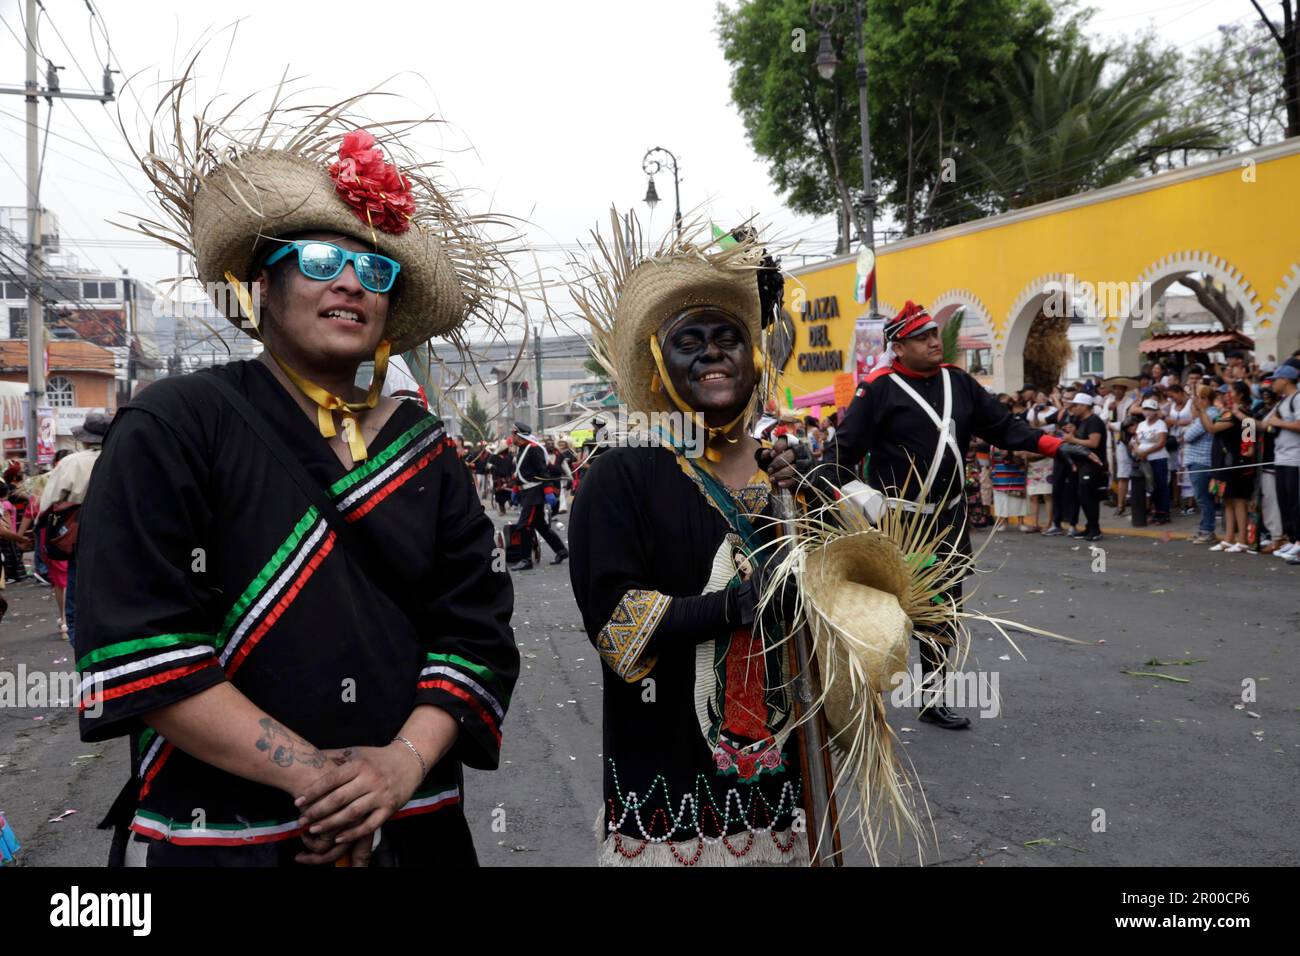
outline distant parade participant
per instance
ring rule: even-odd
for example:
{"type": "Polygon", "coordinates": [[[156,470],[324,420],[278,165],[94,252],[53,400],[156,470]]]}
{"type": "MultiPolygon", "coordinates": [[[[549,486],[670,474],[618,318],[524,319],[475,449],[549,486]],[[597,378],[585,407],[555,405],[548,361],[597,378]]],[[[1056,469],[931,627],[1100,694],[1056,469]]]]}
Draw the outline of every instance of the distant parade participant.
{"type": "Polygon", "coordinates": [[[498,253],[414,164],[401,171],[387,159],[402,142],[393,133],[381,144],[340,106],[312,118],[282,107],[258,117],[245,140],[200,119],[210,111],[183,107],[185,83],[175,88],[164,128],[188,139],[152,147],[140,161],[176,221],[174,239],[193,254],[198,276],[238,328],[250,330],[265,346],[260,358],[156,382],[119,412],[90,483],[78,552],[78,670],[84,674],[81,737],[94,742],[130,734],[132,776],[105,823],[116,827],[111,863],[134,866],[279,866],[295,864],[474,865],[477,857],[462,808],[464,765],[489,771],[498,765],[502,721],[518,671],[509,577],[492,567],[493,528],[442,424],[416,402],[380,397],[387,357],[484,317],[498,253]],[[375,371],[368,392],[354,386],[359,364],[374,359],[375,371]]]}
{"type": "Polygon", "coordinates": [[[761,589],[756,554],[769,532],[755,524],[768,505],[770,486],[754,458],[760,443],[747,433],[761,370],[761,302],[780,302],[780,292],[761,294],[760,252],[750,240],[718,248],[689,231],[652,254],[644,253],[631,217],[614,223],[622,233],[617,261],[598,262],[596,285],[581,298],[599,350],[615,373],[616,390],[630,413],[670,413],[683,421],[683,428],[646,434],[602,450],[590,465],[570,523],[571,581],[587,632],[603,662],[603,719],[604,805],[599,824],[599,863],[614,866],[805,865],[809,859],[807,835],[794,825],[802,790],[785,643],[763,642],[754,619],[761,589]],[[699,443],[685,440],[685,420],[703,416],[699,443]]]}
{"type": "Polygon", "coordinates": [[[511,496],[511,486],[513,479],[514,461],[510,453],[510,445],[503,439],[497,443],[488,463],[489,476],[491,481],[492,497],[500,516],[506,516],[511,496]]]}
{"type": "Polygon", "coordinates": [[[562,540],[550,527],[547,512],[546,490],[550,477],[550,465],[545,447],[532,434],[527,423],[515,422],[512,432],[512,439],[518,449],[514,475],[520,489],[519,496],[520,515],[514,528],[524,537],[525,556],[510,566],[511,571],[531,570],[534,566],[534,535],[541,535],[554,554],[551,564],[558,565],[568,558],[569,553],[562,540]]]}
{"type": "MultiPolygon", "coordinates": [[[[933,516],[947,546],[969,557],[971,546],[963,487],[965,458],[973,436],[1007,451],[1029,451],[1049,456],[1066,455],[1072,463],[1099,460],[1080,445],[1067,443],[1030,426],[1004,406],[969,374],[944,361],[939,327],[924,307],[909,302],[885,327],[887,358],[859,386],[820,465],[796,465],[791,450],[774,457],[768,468],[774,485],[790,488],[809,478],[835,489],[855,480],[855,471],[868,456],[867,485],[905,511],[933,516]]],[[[945,632],[919,642],[924,673],[932,690],[942,687],[946,656],[937,647],[952,640],[945,632]]],[[[919,718],[949,729],[968,728],[970,720],[953,712],[939,698],[926,701],[919,718]]],[[[950,591],[950,599],[960,596],[960,580],[950,591]]]]}

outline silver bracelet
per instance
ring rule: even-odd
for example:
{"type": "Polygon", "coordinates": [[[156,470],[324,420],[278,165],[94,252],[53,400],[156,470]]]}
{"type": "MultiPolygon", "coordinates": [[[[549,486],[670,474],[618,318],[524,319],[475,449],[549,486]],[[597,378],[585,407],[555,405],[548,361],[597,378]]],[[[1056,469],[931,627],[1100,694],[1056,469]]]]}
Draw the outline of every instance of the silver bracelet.
{"type": "Polygon", "coordinates": [[[428,776],[428,770],[426,762],[416,747],[405,737],[399,734],[394,737],[394,741],[401,741],[415,755],[421,766],[422,772],[421,780],[428,776]]]}

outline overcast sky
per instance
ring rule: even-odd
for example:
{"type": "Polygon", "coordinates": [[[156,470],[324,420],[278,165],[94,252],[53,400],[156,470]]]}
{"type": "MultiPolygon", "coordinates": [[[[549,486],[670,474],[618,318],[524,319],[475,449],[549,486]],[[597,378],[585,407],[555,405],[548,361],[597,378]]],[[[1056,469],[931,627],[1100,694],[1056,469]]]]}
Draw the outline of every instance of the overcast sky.
{"type": "MultiPolygon", "coordinates": [[[[223,87],[239,95],[274,84],[287,67],[323,94],[349,95],[383,82],[421,111],[442,115],[451,126],[423,135],[419,153],[446,160],[451,180],[470,191],[469,204],[476,212],[491,208],[528,218],[533,244],[574,243],[605,217],[611,202],[635,207],[647,224],[641,159],[647,148],[660,144],[678,154],[683,206],[724,224],[755,216],[788,240],[801,238],[804,253],[825,253],[834,246],[834,220],[795,217],[785,208],[748,144],[739,118],[728,97],[728,71],[714,30],[715,8],[710,0],[662,0],[656,3],[515,0],[362,4],[352,0],[233,0],[211,5],[187,0],[96,0],[117,59],[127,72],[144,71],[120,95],[128,125],[158,99],[158,84],[205,31],[214,37],[207,60],[210,91],[227,44],[226,25],[243,18],[223,87]]],[[[58,215],[66,249],[77,253],[83,265],[153,279],[175,274],[176,254],[134,242],[137,237],[105,222],[146,210],[144,176],[133,166],[113,120],[119,104],[56,100],[42,183],[42,203],[58,215]]],[[[1132,35],[1157,18],[1168,41],[1187,48],[1212,40],[1218,24],[1255,18],[1249,0],[1094,0],[1093,34],[1110,38],[1132,35]]],[[[40,47],[60,66],[64,90],[99,88],[105,47],[82,0],[44,0],[48,16],[40,18],[40,47]]],[[[23,205],[24,129],[22,96],[0,96],[0,205],[23,205]]],[[[25,66],[19,36],[25,0],[0,0],[0,86],[22,85],[25,66]]],[[[648,221],[649,232],[665,230],[672,220],[671,176],[655,179],[662,201],[648,221]]]]}

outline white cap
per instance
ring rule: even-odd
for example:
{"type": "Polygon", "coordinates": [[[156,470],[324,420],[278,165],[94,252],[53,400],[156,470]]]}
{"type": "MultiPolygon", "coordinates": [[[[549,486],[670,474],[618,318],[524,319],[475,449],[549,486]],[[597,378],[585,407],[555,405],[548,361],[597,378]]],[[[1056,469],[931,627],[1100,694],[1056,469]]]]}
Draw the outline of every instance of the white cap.
{"type": "Polygon", "coordinates": [[[1094,397],[1085,392],[1080,391],[1070,400],[1070,404],[1084,405],[1091,407],[1094,403],[1094,397]]]}
{"type": "Polygon", "coordinates": [[[1142,402],[1141,407],[1144,410],[1159,410],[1159,403],[1153,398],[1147,398],[1142,402]]]}

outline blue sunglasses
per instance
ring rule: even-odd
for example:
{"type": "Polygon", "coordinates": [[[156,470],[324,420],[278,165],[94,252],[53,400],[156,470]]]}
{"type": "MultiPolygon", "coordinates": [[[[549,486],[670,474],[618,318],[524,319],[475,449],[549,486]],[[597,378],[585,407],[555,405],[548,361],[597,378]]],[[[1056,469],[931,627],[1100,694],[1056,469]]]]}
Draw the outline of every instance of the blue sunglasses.
{"type": "Polygon", "coordinates": [[[303,275],[314,280],[327,281],[338,277],[348,263],[352,262],[359,282],[366,290],[376,293],[386,293],[391,290],[401,269],[400,263],[390,258],[373,252],[352,252],[328,242],[310,240],[288,241],[265,260],[264,267],[270,267],[296,251],[299,269],[303,275]]]}

